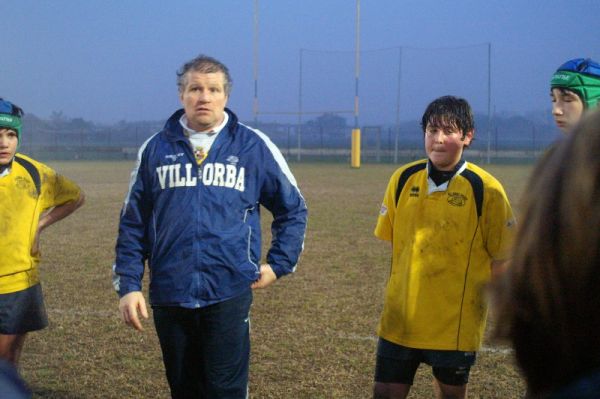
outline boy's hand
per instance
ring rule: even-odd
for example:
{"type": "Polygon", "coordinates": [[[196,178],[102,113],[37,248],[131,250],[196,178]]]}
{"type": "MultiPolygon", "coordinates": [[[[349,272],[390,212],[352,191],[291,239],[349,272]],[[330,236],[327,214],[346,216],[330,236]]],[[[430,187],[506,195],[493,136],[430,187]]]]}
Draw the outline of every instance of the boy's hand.
{"type": "Polygon", "coordinates": [[[35,256],[35,255],[39,254],[40,250],[40,234],[41,232],[39,228],[38,229],[35,235],[34,240],[31,247],[31,251],[30,252],[31,256],[35,256]]]}

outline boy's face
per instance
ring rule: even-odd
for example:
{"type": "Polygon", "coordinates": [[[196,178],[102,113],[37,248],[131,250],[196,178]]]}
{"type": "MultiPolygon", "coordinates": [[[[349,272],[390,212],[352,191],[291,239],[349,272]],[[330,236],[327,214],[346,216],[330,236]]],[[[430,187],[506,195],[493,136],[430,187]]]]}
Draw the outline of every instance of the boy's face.
{"type": "Polygon", "coordinates": [[[428,123],[425,130],[425,146],[427,155],[436,168],[443,171],[451,171],[457,164],[461,158],[464,146],[470,144],[473,136],[473,131],[466,132],[464,136],[462,131],[454,124],[446,124],[442,126],[435,125],[428,123]]]}
{"type": "Polygon", "coordinates": [[[579,121],[584,111],[584,105],[580,97],[572,91],[559,88],[553,88],[551,91],[552,109],[552,113],[555,121],[560,130],[564,133],[567,134],[572,131],[575,126],[579,121]]]}
{"type": "Polygon", "coordinates": [[[17,133],[13,130],[4,128],[0,128],[0,166],[6,165],[10,163],[16,153],[18,142],[18,138],[17,133]]]}

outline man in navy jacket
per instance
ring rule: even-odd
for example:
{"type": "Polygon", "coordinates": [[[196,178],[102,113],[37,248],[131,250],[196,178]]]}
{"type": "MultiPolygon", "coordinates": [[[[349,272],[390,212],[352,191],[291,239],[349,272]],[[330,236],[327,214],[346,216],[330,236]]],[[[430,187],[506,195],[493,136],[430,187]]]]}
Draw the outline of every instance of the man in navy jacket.
{"type": "Polygon", "coordinates": [[[179,95],[183,107],[171,116],[162,130],[151,137],[140,148],[120,220],[113,277],[114,286],[120,297],[119,309],[125,323],[142,331],[140,316],[149,317],[141,289],[146,262],[150,271],[150,299],[172,398],[245,398],[247,394],[250,345],[249,330],[249,313],[253,289],[266,287],[282,276],[294,271],[303,246],[307,217],[307,208],[296,182],[281,153],[265,134],[239,123],[235,114],[225,107],[231,90],[231,80],[227,67],[213,58],[201,55],[183,65],[178,74],[179,95]],[[261,252],[260,205],[271,212],[273,239],[264,264],[260,264],[261,252]]]}

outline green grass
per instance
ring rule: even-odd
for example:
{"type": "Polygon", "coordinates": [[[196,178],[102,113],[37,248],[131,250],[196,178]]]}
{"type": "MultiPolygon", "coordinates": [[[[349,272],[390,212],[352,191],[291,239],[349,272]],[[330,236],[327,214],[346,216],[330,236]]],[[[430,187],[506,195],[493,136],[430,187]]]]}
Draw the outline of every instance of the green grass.
{"type": "MultiPolygon", "coordinates": [[[[255,294],[252,310],[252,342],[250,391],[253,398],[369,398],[371,393],[376,347],[375,330],[382,307],[383,292],[389,268],[390,249],[388,244],[378,241],[372,234],[381,200],[389,178],[396,167],[391,165],[364,165],[359,169],[352,169],[344,164],[291,164],[309,208],[309,220],[304,252],[296,273],[255,294]]],[[[119,213],[127,188],[132,162],[66,162],[50,164],[60,172],[79,182],[87,194],[87,204],[73,216],[48,229],[42,237],[42,278],[51,327],[28,336],[22,360],[22,374],[32,387],[35,398],[160,398],[169,397],[159,346],[151,319],[145,322],[146,331],[139,333],[125,326],[118,317],[117,308],[118,299],[111,286],[111,272],[119,213]]],[[[524,396],[524,384],[513,366],[511,356],[504,351],[482,351],[472,372],[470,398],[505,398],[524,396]]],[[[492,166],[487,169],[503,183],[516,209],[531,166],[492,166]]],[[[432,398],[430,371],[424,367],[419,370],[411,398],[432,398]]],[[[264,242],[269,243],[269,228],[263,228],[264,242]]],[[[266,224],[271,219],[263,212],[266,224]]],[[[486,348],[498,345],[486,342],[486,348]]]]}

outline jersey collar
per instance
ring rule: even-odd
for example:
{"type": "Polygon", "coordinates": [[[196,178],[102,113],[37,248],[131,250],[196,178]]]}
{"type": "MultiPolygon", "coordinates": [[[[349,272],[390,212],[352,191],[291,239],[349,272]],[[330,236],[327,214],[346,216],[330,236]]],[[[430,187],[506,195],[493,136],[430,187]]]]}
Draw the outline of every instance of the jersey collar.
{"type": "Polygon", "coordinates": [[[433,172],[434,166],[432,165],[430,160],[428,160],[427,165],[428,187],[428,194],[431,194],[435,192],[443,192],[447,190],[450,183],[454,177],[454,176],[459,175],[467,168],[467,162],[462,158],[455,167],[454,172],[450,178],[444,182],[439,185],[436,184],[430,175],[433,172]]]}
{"type": "Polygon", "coordinates": [[[11,160],[8,164],[0,166],[0,177],[3,177],[9,174],[11,170],[12,165],[14,158],[13,156],[13,160],[11,160]]]}

